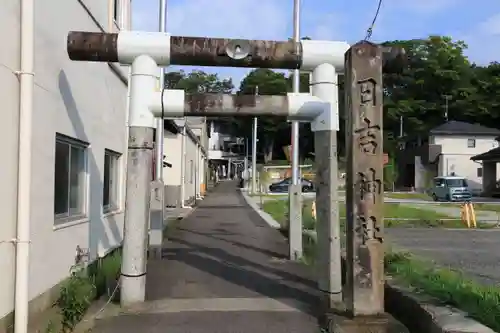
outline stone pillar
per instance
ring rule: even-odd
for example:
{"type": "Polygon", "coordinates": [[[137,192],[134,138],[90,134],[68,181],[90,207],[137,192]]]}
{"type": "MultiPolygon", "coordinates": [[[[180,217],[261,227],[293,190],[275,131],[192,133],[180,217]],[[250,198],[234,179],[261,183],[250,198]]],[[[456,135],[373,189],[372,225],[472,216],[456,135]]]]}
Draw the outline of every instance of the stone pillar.
{"type": "Polygon", "coordinates": [[[346,203],[347,215],[346,235],[346,282],[343,294],[347,312],[355,316],[384,314],[384,264],[383,233],[383,129],[382,55],[380,46],[363,41],[352,46],[345,54],[345,75],[346,131],[347,169],[346,203]]]}

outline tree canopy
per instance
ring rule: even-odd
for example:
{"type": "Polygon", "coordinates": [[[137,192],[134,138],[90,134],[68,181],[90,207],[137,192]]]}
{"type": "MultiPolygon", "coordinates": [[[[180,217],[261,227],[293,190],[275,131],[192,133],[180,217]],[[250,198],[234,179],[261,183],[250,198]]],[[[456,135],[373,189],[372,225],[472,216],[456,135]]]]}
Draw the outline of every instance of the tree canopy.
{"type": "MultiPolygon", "coordinates": [[[[384,119],[385,149],[391,154],[397,147],[398,140],[412,140],[427,137],[429,130],[449,120],[457,120],[500,128],[500,94],[500,63],[494,62],[488,65],[473,64],[463,53],[467,46],[463,41],[454,41],[449,37],[431,36],[425,39],[388,41],[382,44],[389,46],[404,46],[409,57],[409,62],[402,72],[396,74],[384,73],[384,119]],[[399,138],[400,133],[400,119],[403,119],[403,138],[399,138]]],[[[257,69],[250,72],[241,82],[237,94],[255,94],[257,89],[260,95],[284,95],[291,90],[292,72],[287,73],[265,69],[257,69]]],[[[171,72],[166,75],[166,85],[170,88],[181,88],[189,92],[215,92],[230,93],[234,88],[232,81],[219,79],[217,75],[196,71],[187,74],[183,72],[171,72]]],[[[273,158],[273,153],[282,154],[282,146],[290,144],[290,123],[283,119],[260,118],[259,123],[259,136],[263,143],[259,146],[266,159],[273,158]]],[[[313,137],[308,124],[301,124],[300,143],[301,156],[306,158],[313,148],[313,137]]],[[[339,76],[339,106],[340,110],[339,155],[343,154],[345,112],[343,102],[343,78],[339,76]]],[[[232,118],[224,120],[240,136],[249,136],[251,132],[251,121],[232,118]]],[[[301,74],[300,92],[309,92],[309,78],[307,74],[301,74]]]]}

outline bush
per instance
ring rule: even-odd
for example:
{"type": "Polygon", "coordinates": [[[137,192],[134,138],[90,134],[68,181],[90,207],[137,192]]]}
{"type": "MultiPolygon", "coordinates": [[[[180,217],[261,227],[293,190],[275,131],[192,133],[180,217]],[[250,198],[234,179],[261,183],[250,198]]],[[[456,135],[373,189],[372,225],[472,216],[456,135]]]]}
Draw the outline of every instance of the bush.
{"type": "Polygon", "coordinates": [[[96,297],[96,288],[92,281],[84,269],[82,269],[75,273],[66,281],[61,289],[59,298],[57,302],[61,313],[62,318],[61,321],[63,332],[71,332],[75,326],[83,317],[93,301],[96,297]]]}
{"type": "Polygon", "coordinates": [[[110,297],[117,287],[121,268],[121,250],[117,249],[107,256],[92,263],[86,268],[82,268],[72,273],[71,277],[63,284],[57,303],[61,314],[61,324],[63,332],[71,332],[74,328],[82,319],[88,309],[94,300],[107,292],[110,297]]]}

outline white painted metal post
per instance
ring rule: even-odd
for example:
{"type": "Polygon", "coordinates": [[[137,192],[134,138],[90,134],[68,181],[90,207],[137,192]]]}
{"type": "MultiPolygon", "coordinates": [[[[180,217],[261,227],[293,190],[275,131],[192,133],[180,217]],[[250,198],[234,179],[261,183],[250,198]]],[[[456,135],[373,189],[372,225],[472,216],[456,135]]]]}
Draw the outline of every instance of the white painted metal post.
{"type": "MultiPolygon", "coordinates": [[[[289,256],[291,260],[296,260],[302,258],[302,200],[299,164],[299,121],[292,121],[292,131],[291,144],[292,152],[291,156],[292,178],[292,184],[289,188],[289,225],[289,256]]],[[[293,39],[299,46],[300,38],[300,0],[294,0],[294,24],[293,39]]],[[[292,87],[294,93],[300,93],[300,72],[297,68],[293,73],[293,78],[292,87]]]]}
{"type": "MultiPolygon", "coordinates": [[[[155,148],[155,175],[154,180],[151,184],[151,189],[154,193],[151,197],[150,212],[149,241],[150,253],[150,257],[161,258],[162,254],[162,250],[165,208],[165,189],[163,177],[164,143],[164,120],[160,117],[156,119],[155,148]]],[[[166,0],[160,0],[159,13],[159,32],[165,32],[166,28],[166,0]]],[[[164,91],[164,82],[165,68],[160,66],[160,73],[158,83],[158,89],[160,93],[164,91]]]]}

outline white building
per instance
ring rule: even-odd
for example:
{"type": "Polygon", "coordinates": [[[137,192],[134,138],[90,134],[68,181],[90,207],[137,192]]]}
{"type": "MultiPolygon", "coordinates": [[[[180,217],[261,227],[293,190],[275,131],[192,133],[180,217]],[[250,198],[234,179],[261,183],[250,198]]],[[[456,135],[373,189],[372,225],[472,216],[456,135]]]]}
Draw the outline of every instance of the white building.
{"type": "Polygon", "coordinates": [[[231,162],[240,161],[244,158],[248,142],[246,142],[245,138],[241,138],[235,137],[229,134],[230,133],[229,129],[224,127],[225,124],[220,122],[212,121],[209,126],[208,157],[212,164],[218,166],[220,177],[229,176],[234,169],[234,164],[231,162]]]}
{"type": "MultiPolygon", "coordinates": [[[[477,194],[483,192],[483,165],[476,161],[470,160],[475,156],[483,153],[498,147],[499,143],[496,139],[500,134],[500,130],[490,128],[477,124],[473,124],[456,121],[450,121],[435,128],[430,131],[428,160],[434,165],[435,176],[444,176],[453,175],[465,177],[468,181],[470,188],[477,194]]],[[[430,169],[428,164],[424,168],[421,157],[417,155],[415,163],[415,187],[423,187],[424,178],[423,173],[430,169]]]]}
{"type": "Polygon", "coordinates": [[[205,118],[197,119],[190,118],[185,123],[184,120],[174,120],[178,130],[164,130],[164,151],[165,159],[163,176],[165,187],[165,204],[169,207],[180,207],[191,204],[204,195],[208,179],[207,176],[208,153],[206,148],[208,140],[206,128],[205,118]]]}
{"type": "Polygon", "coordinates": [[[3,118],[0,124],[0,136],[4,145],[0,167],[0,266],[2,274],[0,286],[0,332],[11,326],[14,307],[15,266],[16,258],[15,246],[17,217],[16,207],[23,197],[31,199],[29,207],[30,226],[29,297],[31,318],[50,306],[57,295],[59,283],[68,277],[70,268],[75,264],[76,248],[88,249],[91,261],[121,244],[123,227],[125,153],[126,149],[127,69],[102,63],[71,62],[66,51],[66,34],[71,30],[94,31],[115,31],[129,24],[130,0],[48,1],[35,1],[35,49],[33,126],[31,132],[32,156],[30,191],[22,194],[18,203],[17,180],[18,172],[20,85],[16,72],[20,70],[20,31],[22,23],[20,16],[21,0],[3,0],[0,9],[0,29],[3,43],[0,55],[0,96],[3,118]]]}

